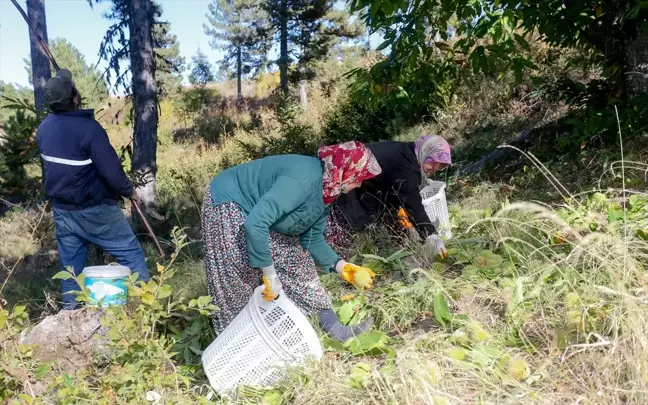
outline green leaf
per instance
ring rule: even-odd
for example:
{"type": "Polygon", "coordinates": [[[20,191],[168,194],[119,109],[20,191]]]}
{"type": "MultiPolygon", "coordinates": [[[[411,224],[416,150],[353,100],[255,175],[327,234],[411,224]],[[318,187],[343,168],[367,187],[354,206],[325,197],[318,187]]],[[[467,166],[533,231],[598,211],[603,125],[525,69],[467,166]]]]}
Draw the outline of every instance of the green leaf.
{"type": "Polygon", "coordinates": [[[371,254],[361,254],[361,255],[363,258],[375,260],[380,261],[384,263],[388,263],[388,259],[386,259],[380,256],[371,254]]]}
{"type": "Polygon", "coordinates": [[[9,319],[14,319],[19,317],[25,313],[25,306],[16,306],[13,310],[12,314],[9,317],[9,319]]]}
{"type": "Polygon", "coordinates": [[[60,271],[51,278],[54,280],[68,280],[73,278],[72,274],[66,271],[60,271]]]}
{"type": "Polygon", "coordinates": [[[85,274],[81,273],[77,278],[77,282],[80,287],[84,287],[85,286],[85,282],[86,278],[85,274]]]}
{"type": "Polygon", "coordinates": [[[384,348],[390,338],[383,332],[379,331],[370,331],[353,338],[348,344],[350,350],[352,354],[357,355],[366,354],[375,350],[384,348]]]}
{"type": "Polygon", "coordinates": [[[169,297],[172,294],[173,290],[171,286],[167,284],[163,284],[159,289],[157,293],[157,299],[161,299],[169,297]]]}
{"type": "Polygon", "coordinates": [[[47,364],[41,364],[37,369],[35,375],[37,380],[40,380],[48,374],[51,370],[51,366],[47,364]]]}
{"type": "Polygon", "coordinates": [[[355,364],[351,371],[351,375],[349,380],[348,385],[356,389],[363,389],[366,381],[370,374],[372,370],[372,365],[367,363],[359,363],[355,364]]]}
{"type": "Polygon", "coordinates": [[[624,219],[624,212],[621,210],[613,209],[608,211],[608,221],[612,223],[624,219]]]}
{"type": "Polygon", "coordinates": [[[446,300],[444,292],[438,292],[434,298],[434,314],[436,319],[439,323],[445,327],[447,322],[451,321],[452,318],[450,310],[446,300]]]}
{"type": "Polygon", "coordinates": [[[530,52],[531,50],[529,43],[527,42],[525,38],[520,35],[516,33],[514,36],[517,43],[525,50],[530,52]]]}
{"type": "Polygon", "coordinates": [[[202,355],[203,351],[201,350],[200,345],[198,341],[195,341],[188,345],[188,348],[195,354],[199,356],[202,355]]]}
{"type": "Polygon", "coordinates": [[[467,354],[466,350],[460,347],[454,347],[449,350],[446,353],[448,357],[454,360],[463,360],[466,358],[467,354]]]}
{"type": "Polygon", "coordinates": [[[154,295],[150,292],[149,291],[145,291],[141,296],[141,302],[149,306],[154,304],[155,299],[154,295]]]}
{"type": "Polygon", "coordinates": [[[333,351],[343,353],[341,352],[346,352],[346,348],[345,348],[344,344],[336,340],[328,338],[324,338],[323,340],[322,338],[322,343],[325,349],[329,351],[333,351]]]}
{"type": "Polygon", "coordinates": [[[17,396],[26,404],[29,405],[34,404],[35,400],[33,397],[27,394],[22,393],[17,396]]]}
{"type": "Polygon", "coordinates": [[[202,296],[197,299],[197,303],[199,307],[205,307],[211,304],[212,302],[212,297],[210,296],[202,296]]]}
{"type": "Polygon", "coordinates": [[[64,374],[63,377],[63,381],[65,385],[68,389],[72,390],[74,389],[74,385],[72,380],[70,376],[68,374],[64,374]]]}
{"type": "Polygon", "coordinates": [[[391,41],[389,40],[385,40],[384,42],[379,45],[376,49],[376,51],[381,51],[385,49],[391,45],[391,41]]]}
{"type": "Polygon", "coordinates": [[[9,315],[8,311],[3,309],[0,309],[0,329],[2,329],[6,323],[8,319],[8,315],[9,315]]]}
{"type": "Polygon", "coordinates": [[[388,262],[393,262],[393,261],[407,257],[411,255],[405,248],[403,248],[389,256],[386,260],[388,262]]]}
{"type": "Polygon", "coordinates": [[[354,299],[353,301],[348,301],[343,304],[337,312],[339,320],[343,325],[347,325],[355,313],[355,308],[357,304],[354,299]]]}
{"type": "Polygon", "coordinates": [[[263,396],[261,404],[264,405],[282,405],[284,401],[283,402],[283,397],[281,393],[279,391],[273,390],[265,393],[263,396]]]}

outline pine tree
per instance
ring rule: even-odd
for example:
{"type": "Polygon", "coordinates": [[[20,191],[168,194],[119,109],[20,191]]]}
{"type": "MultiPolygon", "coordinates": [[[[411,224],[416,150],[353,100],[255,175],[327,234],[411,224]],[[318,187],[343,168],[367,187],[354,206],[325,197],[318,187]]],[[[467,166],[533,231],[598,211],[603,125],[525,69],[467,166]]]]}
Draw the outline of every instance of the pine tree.
{"type": "Polygon", "coordinates": [[[133,155],[131,169],[136,178],[137,188],[142,205],[146,208],[154,206],[156,198],[156,183],[157,165],[156,161],[158,116],[158,97],[153,33],[156,17],[156,6],[152,0],[93,0],[99,3],[105,1],[111,3],[111,9],[103,15],[112,22],[100,46],[100,56],[108,62],[106,77],[109,83],[125,89],[132,95],[134,115],[133,155]],[[129,69],[122,70],[122,65],[126,60],[130,61],[129,69]],[[128,80],[128,73],[132,74],[130,84],[128,80]],[[113,82],[112,74],[116,75],[113,82]]]}
{"type": "Polygon", "coordinates": [[[153,35],[156,69],[156,77],[158,84],[158,91],[162,97],[172,93],[180,89],[182,81],[182,74],[185,69],[185,58],[180,55],[180,44],[177,39],[177,36],[171,33],[171,27],[169,22],[159,20],[162,14],[162,6],[156,3],[156,21],[153,27],[153,35]]]}
{"type": "Polygon", "coordinates": [[[7,83],[0,81],[0,129],[2,128],[3,124],[7,122],[11,117],[15,115],[16,110],[11,108],[6,108],[4,106],[16,104],[16,102],[20,102],[26,105],[34,105],[34,96],[33,89],[28,87],[15,84],[7,83]]]}
{"type": "Polygon", "coordinates": [[[203,87],[210,82],[214,81],[215,76],[214,75],[212,66],[207,57],[199,48],[196,53],[192,58],[192,63],[190,69],[189,81],[192,85],[196,85],[202,88],[203,87]]]}
{"type": "MultiPolygon", "coordinates": [[[[44,50],[40,44],[34,32],[28,28],[30,39],[30,50],[33,69],[33,80],[35,107],[40,111],[44,109],[45,105],[45,85],[51,74],[49,67],[50,62],[44,50]]],[[[48,42],[45,8],[44,0],[27,0],[26,4],[27,10],[27,14],[35,30],[44,42],[48,42]]]]}
{"type": "Polygon", "coordinates": [[[257,72],[264,65],[269,43],[265,36],[268,31],[267,23],[268,23],[267,15],[259,0],[213,0],[209,5],[209,12],[207,16],[210,25],[204,24],[205,33],[212,37],[211,46],[215,49],[220,49],[226,51],[222,63],[226,66],[235,66],[237,82],[237,93],[238,101],[242,102],[242,78],[257,72]]]}
{"type": "Polygon", "coordinates": [[[37,156],[37,150],[34,146],[34,137],[36,129],[42,118],[25,109],[16,109],[14,115],[9,118],[3,125],[5,134],[0,144],[0,195],[8,196],[11,195],[23,195],[28,187],[29,182],[26,170],[26,165],[35,161],[37,156]]]}
{"type": "Polygon", "coordinates": [[[265,8],[270,18],[270,30],[268,36],[278,36],[280,53],[278,61],[281,79],[280,85],[283,92],[287,93],[289,81],[299,82],[303,90],[301,96],[305,98],[305,83],[314,76],[313,62],[324,58],[333,46],[337,44],[343,39],[350,39],[359,37],[363,32],[362,26],[358,23],[351,22],[347,11],[336,8],[334,0],[265,0],[265,8]],[[296,67],[293,74],[289,76],[289,67],[294,63],[296,67]]]}

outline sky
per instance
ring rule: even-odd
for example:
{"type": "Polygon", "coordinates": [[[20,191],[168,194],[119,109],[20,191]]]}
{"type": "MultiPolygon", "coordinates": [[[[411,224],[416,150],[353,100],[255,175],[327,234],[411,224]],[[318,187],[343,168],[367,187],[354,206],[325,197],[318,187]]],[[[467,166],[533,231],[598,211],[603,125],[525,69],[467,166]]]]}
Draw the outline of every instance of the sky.
{"type": "MultiPolygon", "coordinates": [[[[102,17],[102,12],[109,8],[104,4],[94,5],[94,9],[89,6],[87,0],[45,0],[48,36],[50,40],[59,37],[67,39],[84,54],[87,62],[95,64],[99,61],[98,52],[100,44],[110,22],[102,17]]],[[[210,0],[160,0],[163,7],[163,19],[171,22],[171,31],[179,38],[181,55],[189,61],[199,47],[213,63],[221,57],[220,51],[214,50],[209,46],[209,38],[204,34],[203,25],[210,0]]],[[[29,40],[28,27],[10,0],[0,0],[0,80],[7,82],[28,86],[28,76],[24,68],[23,59],[29,56],[29,40]]],[[[25,0],[19,0],[19,4],[25,8],[25,0]]],[[[98,67],[105,67],[105,63],[101,62],[98,67]]]]}
{"type": "MultiPolygon", "coordinates": [[[[58,37],[65,38],[84,54],[87,62],[105,69],[106,63],[99,60],[98,53],[100,44],[107,29],[111,22],[101,16],[109,7],[105,4],[95,4],[92,9],[86,0],[45,0],[48,36],[50,40],[58,37]]],[[[204,33],[203,24],[207,21],[206,16],[210,0],[159,0],[163,8],[162,19],[170,22],[171,32],[176,35],[180,44],[180,51],[188,63],[199,47],[212,63],[218,62],[222,55],[221,51],[214,50],[209,46],[210,38],[204,33]]],[[[29,86],[28,76],[24,68],[23,59],[29,56],[29,38],[28,27],[10,0],[0,0],[0,81],[29,86]]],[[[371,41],[374,48],[381,40],[372,36],[371,41]]],[[[18,0],[19,4],[25,8],[25,0],[18,0]]],[[[185,81],[189,73],[185,71],[185,81]]]]}

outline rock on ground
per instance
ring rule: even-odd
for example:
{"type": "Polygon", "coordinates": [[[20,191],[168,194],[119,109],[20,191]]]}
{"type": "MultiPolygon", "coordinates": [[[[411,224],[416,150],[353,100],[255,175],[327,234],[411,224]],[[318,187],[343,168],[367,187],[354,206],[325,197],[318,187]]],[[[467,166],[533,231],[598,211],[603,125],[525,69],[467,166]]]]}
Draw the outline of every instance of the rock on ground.
{"type": "Polygon", "coordinates": [[[27,345],[37,345],[34,351],[34,356],[38,361],[46,363],[58,360],[59,365],[62,370],[74,371],[92,365],[93,355],[102,344],[101,340],[92,338],[97,334],[103,335],[100,320],[103,314],[99,311],[84,308],[79,310],[67,311],[62,311],[55,315],[48,316],[34,327],[22,333],[20,337],[20,343],[27,345]]]}

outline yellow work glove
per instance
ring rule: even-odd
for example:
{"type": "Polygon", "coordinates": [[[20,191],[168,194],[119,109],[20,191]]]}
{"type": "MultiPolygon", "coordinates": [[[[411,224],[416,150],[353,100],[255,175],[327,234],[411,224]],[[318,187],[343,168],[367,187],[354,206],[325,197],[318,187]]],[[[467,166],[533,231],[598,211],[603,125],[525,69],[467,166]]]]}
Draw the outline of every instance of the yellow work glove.
{"type": "Polygon", "coordinates": [[[375,274],[371,269],[359,266],[340,260],[336,265],[336,270],[344,280],[358,288],[363,289],[368,289],[372,288],[375,274]]]}
{"type": "Polygon", "coordinates": [[[275,269],[273,265],[262,269],[263,273],[262,280],[264,284],[265,288],[262,294],[266,301],[272,301],[276,299],[279,295],[282,289],[282,284],[277,275],[275,269]]]}

